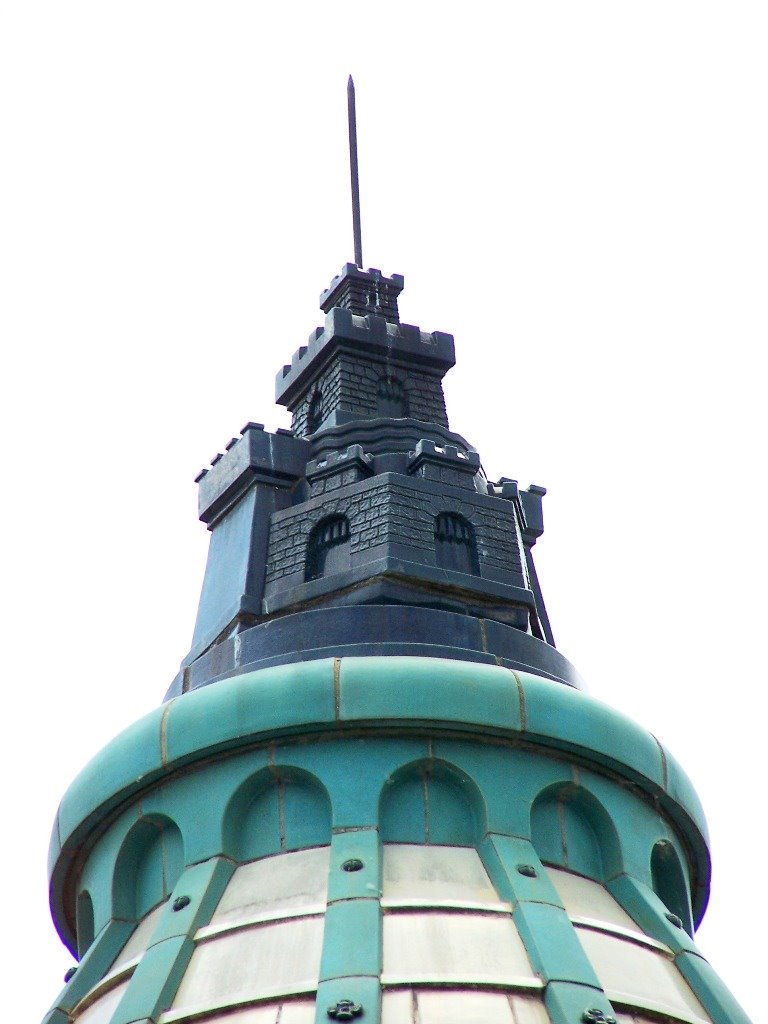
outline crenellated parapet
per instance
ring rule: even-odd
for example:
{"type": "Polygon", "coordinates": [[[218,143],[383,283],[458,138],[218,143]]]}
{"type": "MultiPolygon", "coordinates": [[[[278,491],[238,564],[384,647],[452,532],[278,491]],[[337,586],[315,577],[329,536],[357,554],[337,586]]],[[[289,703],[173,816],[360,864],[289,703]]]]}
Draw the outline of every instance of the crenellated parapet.
{"type": "MultiPolygon", "coordinates": [[[[333,297],[349,297],[349,290],[339,285],[330,289],[323,307],[326,312],[325,325],[311,334],[306,345],[296,351],[290,365],[284,366],[276,381],[276,401],[293,412],[292,430],[302,437],[356,419],[376,417],[409,418],[448,426],[441,379],[455,363],[453,336],[440,332],[425,333],[415,326],[400,323],[395,316],[387,315],[374,304],[364,313],[365,306],[349,299],[349,306],[328,306],[333,297]]],[[[383,281],[391,291],[397,275],[392,279],[381,278],[378,272],[356,271],[355,275],[341,275],[347,284],[364,280],[372,287],[383,281]]]]}
{"type": "MultiPolygon", "coordinates": [[[[278,377],[278,400],[294,410],[294,429],[267,433],[261,424],[249,422],[198,477],[200,517],[213,533],[192,646],[171,693],[201,685],[231,669],[246,649],[254,663],[291,657],[283,643],[278,651],[262,627],[273,621],[325,608],[347,618],[351,635],[357,626],[353,609],[371,605],[427,609],[479,619],[483,625],[483,654],[571,683],[576,677],[566,662],[554,666],[544,647],[503,633],[508,630],[551,644],[551,634],[529,550],[541,532],[541,487],[520,492],[515,481],[488,482],[475,448],[448,428],[440,379],[455,362],[452,336],[400,324],[394,313],[402,279],[347,267],[323,297],[326,320],[278,377]],[[376,289],[389,296],[387,310],[361,314],[376,289]],[[252,630],[263,650],[242,638],[252,630]]],[[[411,654],[419,645],[391,618],[381,621],[371,640],[411,654]]],[[[325,649],[324,639],[314,634],[295,646],[295,657],[305,659],[325,649]]],[[[451,642],[430,632],[431,646],[450,652],[451,642]]]]}

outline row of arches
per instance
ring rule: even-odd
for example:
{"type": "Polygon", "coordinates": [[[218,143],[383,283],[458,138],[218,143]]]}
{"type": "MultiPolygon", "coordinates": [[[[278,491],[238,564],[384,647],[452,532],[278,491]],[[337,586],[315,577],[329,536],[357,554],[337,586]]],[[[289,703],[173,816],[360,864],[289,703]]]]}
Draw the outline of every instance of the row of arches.
{"type": "MultiPolygon", "coordinates": [[[[352,535],[348,518],[343,515],[331,515],[321,520],[312,530],[308,538],[305,565],[305,581],[311,581],[349,569],[351,565],[351,543],[352,535]]],[[[442,512],[435,517],[433,534],[436,566],[440,568],[475,575],[480,574],[476,540],[474,528],[466,518],[456,513],[442,512]]]]}
{"type": "MultiPolygon", "coordinates": [[[[330,844],[332,835],[332,811],[329,793],[317,777],[300,768],[273,767],[261,770],[239,786],[223,811],[222,852],[242,863],[282,851],[330,844]]],[[[476,783],[464,772],[444,761],[429,759],[405,765],[386,780],[379,797],[378,826],[381,840],[386,843],[415,843],[471,847],[480,844],[487,829],[484,799],[476,783]]],[[[530,839],[540,861],[603,882],[623,870],[621,842],[612,819],[600,802],[582,785],[556,783],[540,791],[530,808],[530,839]]],[[[185,865],[184,841],[178,825],[165,815],[151,815],[136,822],[123,841],[115,861],[112,879],[112,916],[136,921],[171,893],[185,865]]],[[[684,870],[673,843],[661,837],[647,850],[649,882],[666,907],[691,930],[690,896],[684,870]]],[[[83,889],[77,899],[77,936],[80,955],[93,939],[94,915],[90,894],[83,889]]]]}

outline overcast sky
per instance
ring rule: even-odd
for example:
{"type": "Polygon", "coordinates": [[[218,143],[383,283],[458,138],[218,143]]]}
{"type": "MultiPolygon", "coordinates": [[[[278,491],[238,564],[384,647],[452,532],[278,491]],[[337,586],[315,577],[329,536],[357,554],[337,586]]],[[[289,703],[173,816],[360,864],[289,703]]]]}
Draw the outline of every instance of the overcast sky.
{"type": "Polygon", "coordinates": [[[249,419],[287,427],[288,415],[274,407],[274,374],[321,320],[316,297],[351,254],[344,85],[350,71],[357,83],[365,264],[405,275],[403,320],[455,334],[458,363],[445,382],[451,425],[479,449],[487,473],[546,485],[546,531],[535,552],[557,644],[585,676],[591,692],[653,730],[683,764],[701,796],[710,823],[714,864],[712,900],[699,945],[756,1022],[764,1006],[764,827],[766,506],[764,404],[766,321],[768,10],[761,2],[628,2],[307,4],[204,3],[16,1],[0,12],[0,217],[3,423],[5,778],[6,915],[14,946],[8,1020],[40,1020],[72,960],[58,942],[47,912],[45,866],[49,831],[63,790],[96,749],[160,701],[189,645],[206,553],[207,531],[196,520],[195,475],[249,419]]]}

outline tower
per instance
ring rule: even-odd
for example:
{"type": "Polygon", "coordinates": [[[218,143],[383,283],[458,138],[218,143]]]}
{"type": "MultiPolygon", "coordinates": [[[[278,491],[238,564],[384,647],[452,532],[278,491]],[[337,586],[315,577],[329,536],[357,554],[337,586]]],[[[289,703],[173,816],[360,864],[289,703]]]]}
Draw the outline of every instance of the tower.
{"type": "Polygon", "coordinates": [[[650,734],[584,694],[577,672],[555,647],[531,553],[543,530],[541,487],[486,480],[477,451],[449,425],[441,382],[456,360],[452,336],[400,323],[398,304],[404,278],[348,264],[320,298],[325,320],[277,376],[276,397],[293,414],[292,428],[272,434],[250,422],[198,478],[200,516],[212,535],[192,645],[161,706],[121,734],[85,768],[63,797],[51,844],[51,905],[57,929],[81,961],[46,1018],[46,1024],[174,1024],[193,1020],[245,1024],[339,1021],[511,1024],[652,1024],[747,1024],[746,1018],[697,949],[691,936],[706,907],[710,872],[706,827],[696,794],[675,760],[650,734]]]}

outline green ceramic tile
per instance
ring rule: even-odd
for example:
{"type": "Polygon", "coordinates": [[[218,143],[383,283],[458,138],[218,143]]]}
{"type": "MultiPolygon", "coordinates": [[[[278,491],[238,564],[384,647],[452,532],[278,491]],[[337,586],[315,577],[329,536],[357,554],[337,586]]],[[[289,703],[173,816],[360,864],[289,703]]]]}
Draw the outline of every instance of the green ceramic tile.
{"type": "Polygon", "coordinates": [[[405,657],[369,658],[342,658],[340,678],[340,716],[342,721],[361,719],[394,720],[408,719],[475,723],[495,729],[518,729],[520,722],[517,687],[511,673],[499,667],[437,659],[405,657]]]}
{"type": "Polygon", "coordinates": [[[66,1012],[58,1008],[54,1008],[49,1011],[43,1020],[42,1024],[70,1024],[70,1017],[66,1012]]]}
{"type": "Polygon", "coordinates": [[[327,724],[332,727],[335,722],[334,671],[333,658],[266,669],[219,681],[215,686],[205,687],[185,694],[174,701],[167,723],[167,757],[169,762],[184,761],[208,748],[225,747],[252,736],[262,736],[281,729],[300,728],[306,724],[327,724]]]}
{"type": "Polygon", "coordinates": [[[360,1017],[353,1018],[361,1024],[379,1024],[381,1012],[381,991],[378,977],[362,976],[345,976],[321,981],[318,987],[316,1005],[315,1024],[328,1024],[331,1019],[328,1014],[328,1009],[334,1007],[341,1001],[350,1000],[361,1008],[360,1017]]]}
{"type": "Polygon", "coordinates": [[[61,992],[52,1009],[59,1008],[66,1011],[72,1010],[89,990],[106,974],[135,927],[133,922],[111,921],[99,933],[78,966],[76,972],[61,992]]]}
{"type": "Polygon", "coordinates": [[[658,786],[662,786],[664,778],[661,755],[657,743],[651,735],[615,710],[575,689],[523,673],[519,673],[525,692],[526,732],[532,736],[537,735],[564,749],[578,748],[590,752],[590,756],[596,756],[598,763],[625,765],[632,771],[649,779],[658,786]]]}
{"type": "Polygon", "coordinates": [[[598,979],[586,955],[566,912],[550,904],[527,902],[518,902],[512,914],[535,971],[548,981],[566,981],[599,988],[598,979]]]}
{"type": "Polygon", "coordinates": [[[558,981],[547,984],[544,995],[545,1005],[552,1024],[581,1024],[585,1013],[590,1009],[601,1010],[606,1017],[615,1017],[615,1012],[601,987],[558,981]]]}
{"type": "Polygon", "coordinates": [[[714,1024],[753,1024],[750,1020],[707,961],[700,956],[690,952],[681,952],[676,958],[676,963],[681,972],[711,1017],[714,1024]]]}
{"type": "Polygon", "coordinates": [[[685,930],[676,926],[666,918],[667,908],[651,888],[628,875],[624,874],[609,881],[605,886],[625,910],[647,935],[669,946],[675,953],[684,950],[699,953],[695,943],[685,930]]]}
{"type": "Polygon", "coordinates": [[[376,829],[335,833],[331,845],[328,893],[328,902],[357,898],[379,898],[381,889],[381,856],[378,832],[376,829]],[[355,870],[345,870],[343,865],[356,866],[359,862],[363,866],[355,870]]]}
{"type": "Polygon", "coordinates": [[[152,938],[153,945],[173,937],[193,936],[197,929],[207,925],[235,868],[235,864],[229,859],[215,858],[206,862],[194,865],[185,869],[173,890],[158,923],[152,938]],[[173,910],[177,900],[188,898],[190,903],[178,910],[173,910]]]}
{"type": "Polygon", "coordinates": [[[127,989],[109,1024],[133,1024],[146,1018],[152,1019],[170,1004],[194,949],[192,938],[177,936],[152,945],[144,954],[131,978],[127,989]]]}
{"type": "Polygon", "coordinates": [[[59,812],[60,834],[64,845],[75,829],[102,805],[111,806],[129,792],[137,790],[146,784],[147,777],[159,772],[162,768],[160,743],[161,723],[164,711],[162,707],[151,712],[123,731],[90,761],[73,782],[63,797],[59,812]]]}
{"type": "Polygon", "coordinates": [[[546,871],[542,865],[533,846],[529,841],[504,835],[490,834],[480,847],[479,852],[501,898],[515,905],[521,901],[526,901],[549,904],[562,910],[562,903],[546,871]],[[536,873],[535,878],[520,872],[519,867],[532,867],[536,873]]]}
{"type": "Polygon", "coordinates": [[[351,975],[376,975],[381,969],[381,927],[379,901],[374,899],[354,899],[330,904],[326,913],[323,950],[320,971],[321,981],[351,975]]]}

